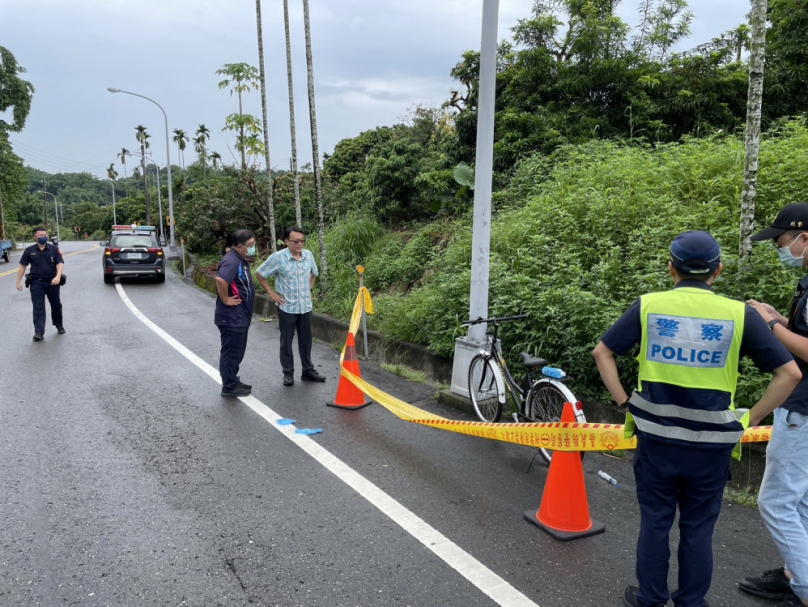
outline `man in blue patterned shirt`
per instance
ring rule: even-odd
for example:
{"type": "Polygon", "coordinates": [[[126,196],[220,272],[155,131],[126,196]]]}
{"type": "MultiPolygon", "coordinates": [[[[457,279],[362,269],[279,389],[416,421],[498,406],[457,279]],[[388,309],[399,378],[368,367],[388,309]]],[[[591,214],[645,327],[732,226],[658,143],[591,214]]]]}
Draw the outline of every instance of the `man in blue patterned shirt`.
{"type": "Polygon", "coordinates": [[[312,314],[311,290],[319,272],[312,253],[305,249],[305,235],[300,227],[290,227],[285,230],[284,238],[287,248],[272,254],[257,270],[257,279],[278,307],[280,335],[280,360],[283,372],[283,386],[290,386],[294,385],[294,360],[292,345],[295,332],[297,332],[298,348],[302,369],[301,380],[306,381],[325,382],[325,377],[316,371],[311,360],[312,336],[311,326],[312,314]],[[275,291],[271,288],[266,279],[275,275],[275,291]]]}

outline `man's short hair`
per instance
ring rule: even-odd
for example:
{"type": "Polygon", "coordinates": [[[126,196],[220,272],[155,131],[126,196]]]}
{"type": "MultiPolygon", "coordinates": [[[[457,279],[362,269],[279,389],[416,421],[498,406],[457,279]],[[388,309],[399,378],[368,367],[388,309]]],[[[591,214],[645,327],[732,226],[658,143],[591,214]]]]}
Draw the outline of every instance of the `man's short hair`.
{"type": "Polygon", "coordinates": [[[231,239],[232,246],[241,246],[246,244],[250,239],[254,238],[254,234],[250,230],[244,229],[240,229],[233,232],[231,239]]]}
{"type": "Polygon", "coordinates": [[[47,233],[47,229],[43,227],[38,227],[32,230],[34,231],[32,232],[34,235],[39,232],[41,231],[47,233]]]}
{"type": "Polygon", "coordinates": [[[284,233],[284,241],[289,240],[292,232],[296,232],[299,233],[305,237],[306,234],[302,228],[296,226],[293,226],[285,228],[284,233]]]}

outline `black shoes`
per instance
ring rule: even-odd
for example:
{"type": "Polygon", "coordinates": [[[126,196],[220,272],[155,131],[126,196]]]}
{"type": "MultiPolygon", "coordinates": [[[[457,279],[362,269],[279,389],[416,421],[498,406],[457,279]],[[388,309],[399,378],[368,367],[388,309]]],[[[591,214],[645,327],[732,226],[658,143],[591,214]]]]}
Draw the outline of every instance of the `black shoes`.
{"type": "Polygon", "coordinates": [[[60,335],[64,335],[66,332],[64,328],[65,327],[58,327],[57,329],[57,333],[60,335]]]}
{"type": "Polygon", "coordinates": [[[294,377],[292,373],[284,373],[283,376],[283,385],[286,386],[290,386],[294,385],[294,377]]]}
{"type": "Polygon", "coordinates": [[[789,599],[796,596],[785,573],[784,568],[782,568],[765,571],[760,577],[748,577],[743,579],[739,584],[741,590],[753,595],[768,599],[789,599]]]}
{"type": "Polygon", "coordinates": [[[226,397],[239,397],[246,396],[251,394],[251,389],[240,385],[234,389],[230,390],[222,390],[221,396],[226,397]]]}
{"type": "Polygon", "coordinates": [[[251,390],[253,386],[252,385],[241,382],[240,381],[238,385],[240,388],[244,388],[250,390],[251,390]]]}
{"type": "Polygon", "coordinates": [[[33,336],[33,341],[41,341],[44,339],[44,335],[38,333],[33,336]]]}
{"type": "MultiPolygon", "coordinates": [[[[628,586],[625,591],[623,599],[624,603],[627,607],[640,607],[638,602],[636,596],[639,590],[638,586],[628,586]]],[[[666,604],[660,604],[654,607],[666,607],[666,604]]]]}
{"type": "Polygon", "coordinates": [[[302,373],[301,378],[302,381],[321,382],[326,382],[326,377],[318,373],[316,370],[312,369],[313,370],[306,371],[302,373]]]}

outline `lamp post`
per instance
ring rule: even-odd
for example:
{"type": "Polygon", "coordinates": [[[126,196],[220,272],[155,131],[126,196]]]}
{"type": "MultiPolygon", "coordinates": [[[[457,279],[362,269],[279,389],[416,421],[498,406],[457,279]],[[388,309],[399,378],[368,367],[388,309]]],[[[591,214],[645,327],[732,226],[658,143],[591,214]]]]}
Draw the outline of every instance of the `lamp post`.
{"type": "MultiPolygon", "coordinates": [[[[145,157],[145,160],[152,163],[155,166],[157,174],[158,196],[158,203],[160,222],[160,243],[165,242],[165,236],[163,227],[162,204],[161,199],[160,180],[160,176],[159,165],[155,161],[148,157],[145,157]]],[[[140,155],[136,154],[128,153],[129,156],[133,157],[144,158],[140,155]]]]}
{"type": "Polygon", "coordinates": [[[155,104],[162,112],[164,116],[166,136],[166,148],[167,160],[168,182],[169,214],[171,218],[170,227],[170,245],[169,249],[171,258],[177,258],[177,251],[175,241],[174,223],[173,202],[170,151],[169,127],[166,113],[162,106],[152,99],[142,95],[135,93],[111,87],[108,87],[108,91],[112,93],[123,93],[142,98],[155,104]]]}
{"type": "Polygon", "coordinates": [[[114,183],[111,179],[107,179],[110,183],[112,187],[112,192],[113,214],[113,225],[117,225],[116,208],[115,192],[114,183]]]}
{"type": "MultiPolygon", "coordinates": [[[[488,316],[488,301],[493,155],[495,124],[496,65],[499,0],[483,0],[483,5],[476,150],[473,230],[471,259],[470,319],[484,318],[488,316]]],[[[455,393],[468,397],[468,371],[471,359],[485,342],[486,325],[480,324],[470,326],[468,336],[456,339],[451,389],[455,393]]]]}
{"type": "Polygon", "coordinates": [[[43,194],[47,195],[52,196],[54,200],[55,212],[54,214],[56,222],[57,232],[57,238],[61,243],[60,233],[59,220],[59,216],[58,201],[55,195],[46,191],[43,191],[43,194]]]}

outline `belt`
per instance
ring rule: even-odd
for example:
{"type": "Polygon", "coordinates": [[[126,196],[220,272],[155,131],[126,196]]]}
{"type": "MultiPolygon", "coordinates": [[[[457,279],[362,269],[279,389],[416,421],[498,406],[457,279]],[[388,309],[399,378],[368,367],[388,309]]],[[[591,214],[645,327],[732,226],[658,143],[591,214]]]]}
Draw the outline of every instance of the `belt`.
{"type": "Polygon", "coordinates": [[[31,278],[33,281],[50,283],[55,278],[55,274],[54,276],[49,278],[39,277],[34,277],[32,276],[31,278]]]}

